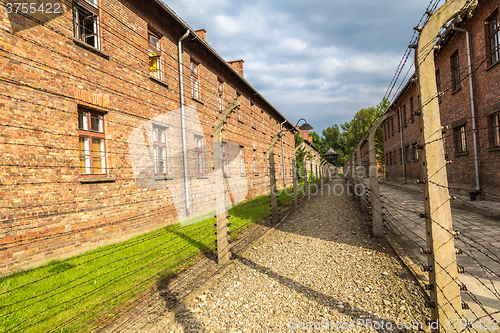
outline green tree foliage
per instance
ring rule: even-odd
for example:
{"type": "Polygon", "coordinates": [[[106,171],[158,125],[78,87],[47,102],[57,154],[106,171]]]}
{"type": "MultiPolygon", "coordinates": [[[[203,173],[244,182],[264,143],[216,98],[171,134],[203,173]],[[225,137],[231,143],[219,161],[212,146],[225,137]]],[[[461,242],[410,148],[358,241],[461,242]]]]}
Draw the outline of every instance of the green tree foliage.
{"type": "MultiPolygon", "coordinates": [[[[390,105],[390,101],[385,98],[374,107],[364,108],[358,111],[351,120],[339,126],[335,124],[322,131],[323,137],[318,137],[318,141],[330,148],[334,149],[339,154],[338,161],[338,165],[344,165],[347,159],[358,143],[369,131],[377,119],[383,115],[390,105]]],[[[380,127],[376,134],[375,142],[377,153],[377,157],[383,161],[384,154],[383,149],[383,133],[380,127]]]]}

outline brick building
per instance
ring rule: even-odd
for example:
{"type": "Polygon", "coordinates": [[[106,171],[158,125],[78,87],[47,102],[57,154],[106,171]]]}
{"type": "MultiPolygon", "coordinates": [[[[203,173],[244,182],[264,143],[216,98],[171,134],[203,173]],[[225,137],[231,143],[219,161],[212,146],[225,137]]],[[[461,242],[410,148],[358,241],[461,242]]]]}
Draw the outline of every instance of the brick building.
{"type": "Polygon", "coordinates": [[[268,149],[272,139],[280,130],[280,123],[286,131],[283,140],[283,149],[275,149],[278,189],[292,183],[292,162],[294,151],[293,125],[243,78],[243,60],[226,63],[205,40],[205,30],[194,31],[161,1],[97,0],[65,0],[55,13],[22,14],[2,3],[0,30],[2,80],[0,84],[0,151],[2,158],[0,169],[0,274],[37,265],[51,259],[66,257],[99,246],[127,239],[133,236],[204,213],[213,206],[213,163],[210,151],[215,124],[222,111],[235,99],[242,103],[230,116],[222,132],[225,179],[234,203],[269,191],[268,149]]]}
{"type": "MultiPolygon", "coordinates": [[[[500,192],[500,135],[499,124],[500,102],[500,47],[499,10],[500,4],[499,0],[481,0],[472,12],[466,13],[451,21],[437,40],[434,54],[437,87],[440,92],[438,98],[446,159],[452,162],[447,167],[449,185],[454,192],[465,194],[480,189],[485,198],[498,200],[500,192]],[[469,73],[468,50],[470,50],[470,65],[471,76],[469,73]],[[477,179],[475,155],[477,154],[477,179]],[[474,140],[474,131],[476,135],[476,144],[474,140]]],[[[416,82],[417,78],[412,78],[399,93],[388,111],[394,111],[394,116],[390,117],[383,123],[386,172],[387,179],[412,181],[421,178],[419,149],[415,146],[422,144],[419,137],[418,120],[414,112],[420,109],[421,103],[416,82]]]]}

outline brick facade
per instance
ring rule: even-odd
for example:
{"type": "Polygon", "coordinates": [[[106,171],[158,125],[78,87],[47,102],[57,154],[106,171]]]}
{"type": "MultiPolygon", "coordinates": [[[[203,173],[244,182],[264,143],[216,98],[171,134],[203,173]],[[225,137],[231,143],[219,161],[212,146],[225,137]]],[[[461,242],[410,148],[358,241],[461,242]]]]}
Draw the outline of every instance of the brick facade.
{"type": "MultiPolygon", "coordinates": [[[[452,163],[447,165],[449,185],[454,192],[465,194],[476,189],[474,154],[472,110],[468,69],[466,32],[448,28],[437,43],[440,47],[434,54],[436,68],[438,88],[443,94],[439,98],[439,104],[446,157],[452,163]],[[462,141],[460,134],[461,130],[465,136],[462,141]]],[[[500,112],[500,66],[498,61],[492,63],[488,34],[488,20],[498,16],[500,4],[499,0],[482,0],[469,16],[463,16],[453,22],[457,28],[469,30],[470,36],[470,43],[472,72],[473,100],[476,116],[477,140],[477,148],[479,164],[479,181],[484,197],[493,200],[499,200],[500,188],[500,147],[494,145],[493,137],[494,131],[494,116],[500,112]]],[[[412,148],[413,143],[419,143],[418,119],[412,122],[410,106],[412,97],[415,111],[420,108],[420,104],[417,85],[410,80],[394,101],[390,108],[397,115],[388,119],[383,123],[386,166],[386,175],[388,179],[401,180],[403,176],[403,166],[401,160],[401,138],[397,118],[400,111],[403,121],[403,143],[405,159],[405,172],[408,182],[421,178],[418,151],[412,148]]]]}
{"type": "MultiPolygon", "coordinates": [[[[52,259],[67,257],[98,246],[115,242],[177,222],[185,209],[183,156],[182,152],[178,52],[178,40],[189,30],[189,37],[183,40],[182,56],[189,202],[209,204],[211,175],[213,164],[210,152],[214,126],[222,108],[238,98],[242,105],[231,114],[222,132],[222,141],[227,142],[226,153],[229,159],[228,184],[245,184],[247,188],[232,187],[231,197],[242,191],[243,199],[269,192],[268,149],[272,139],[280,130],[280,122],[287,131],[294,127],[242,77],[243,72],[232,68],[204,41],[205,31],[195,32],[159,1],[100,0],[96,11],[99,17],[99,45],[95,48],[75,38],[72,1],[63,1],[62,14],[42,17],[35,22],[28,16],[7,13],[2,3],[0,30],[2,81],[0,85],[0,153],[2,157],[0,168],[0,274],[37,265],[52,259]],[[92,115],[102,116],[102,128],[96,132],[79,130],[79,113],[89,115],[88,126],[98,126],[92,115]],[[148,32],[159,39],[160,65],[151,65],[151,41],[148,32]],[[92,155],[82,155],[82,133],[100,136],[90,140],[92,155]],[[161,147],[153,135],[165,134],[166,159],[154,157],[161,147]],[[197,86],[193,82],[192,63],[197,65],[197,86]]],[[[275,150],[278,189],[283,188],[283,172],[288,187],[292,182],[291,167],[294,151],[294,137],[290,130],[284,136],[285,165],[282,165],[282,152],[279,141],[275,150]]],[[[200,213],[193,208],[188,217],[200,213]]]]}

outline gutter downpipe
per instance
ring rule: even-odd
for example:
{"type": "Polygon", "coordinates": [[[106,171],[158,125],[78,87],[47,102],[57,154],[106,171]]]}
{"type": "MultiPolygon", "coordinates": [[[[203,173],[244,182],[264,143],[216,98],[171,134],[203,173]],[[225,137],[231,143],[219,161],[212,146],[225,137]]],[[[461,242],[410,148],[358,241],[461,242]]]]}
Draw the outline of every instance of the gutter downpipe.
{"type": "Polygon", "coordinates": [[[401,147],[401,153],[403,172],[403,184],[407,184],[406,179],[405,158],[405,155],[403,141],[403,129],[402,124],[401,107],[399,107],[399,113],[398,111],[399,117],[398,116],[399,120],[400,133],[401,147]]]}
{"type": "Polygon", "coordinates": [[[178,54],[179,76],[180,100],[181,126],[182,144],[183,158],[184,180],[185,200],[186,216],[190,215],[189,214],[190,203],[189,198],[188,169],[187,160],[187,149],[186,138],[185,119],[184,97],[183,76],[182,51],[182,41],[187,38],[190,32],[188,29],[187,32],[179,39],[178,44],[178,54]]]}
{"type": "MultiPolygon", "coordinates": [[[[283,181],[283,185],[285,189],[286,187],[286,177],[285,166],[284,147],[284,142],[283,144],[284,138],[284,134],[281,138],[282,157],[282,165],[283,181]]],[[[286,120],[280,124],[280,133],[284,132],[283,131],[283,124],[288,121],[286,120]]]]}
{"type": "Polygon", "coordinates": [[[471,57],[470,42],[470,38],[469,31],[465,29],[453,26],[452,29],[458,31],[467,33],[466,34],[467,51],[468,67],[469,82],[470,98],[471,109],[472,115],[473,137],[474,153],[475,173],[476,181],[476,191],[481,191],[481,188],[479,180],[479,171],[478,150],[477,137],[476,120],[475,109],[473,88],[472,75],[471,57]]]}

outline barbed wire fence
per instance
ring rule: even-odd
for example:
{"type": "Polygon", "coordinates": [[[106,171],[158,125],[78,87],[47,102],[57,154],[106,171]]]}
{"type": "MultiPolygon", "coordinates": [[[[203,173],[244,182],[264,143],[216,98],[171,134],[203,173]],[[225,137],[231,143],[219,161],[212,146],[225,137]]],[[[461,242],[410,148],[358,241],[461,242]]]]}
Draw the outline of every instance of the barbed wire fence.
{"type": "MultiPolygon", "coordinates": [[[[426,303],[430,317],[428,323],[433,331],[450,331],[493,332],[499,329],[500,315],[500,248],[494,234],[490,235],[474,231],[481,228],[481,218],[473,214],[452,213],[451,202],[455,200],[464,200],[448,192],[464,190],[464,188],[448,186],[446,170],[453,160],[445,158],[445,140],[455,134],[446,131],[450,124],[440,124],[438,99],[440,95],[435,88],[422,87],[422,75],[435,75],[426,71],[424,62],[429,59],[434,47],[434,41],[437,36],[435,31],[425,37],[420,36],[416,67],[421,97],[421,105],[412,116],[418,117],[421,138],[415,149],[420,150],[418,161],[422,170],[422,178],[417,181],[424,187],[420,200],[402,190],[398,191],[393,187],[385,186],[378,193],[378,173],[372,136],[367,133],[350,156],[344,168],[344,174],[361,206],[372,213],[374,236],[380,228],[389,242],[403,250],[404,260],[428,294],[430,300],[426,303]],[[369,158],[368,180],[365,166],[366,154],[369,158]],[[362,153],[362,149],[367,143],[369,148],[362,153]]],[[[423,27],[439,28],[452,16],[469,11],[474,1],[449,1],[433,14],[423,27]]],[[[472,72],[460,76],[464,81],[484,63],[485,59],[476,59],[472,72]]],[[[379,126],[390,114],[386,114],[372,128],[370,134],[376,131],[379,126]]],[[[443,82],[444,91],[451,89],[451,82],[443,82]]],[[[401,159],[406,158],[402,146],[401,159]]],[[[496,193],[487,193],[493,197],[496,193]]]]}

